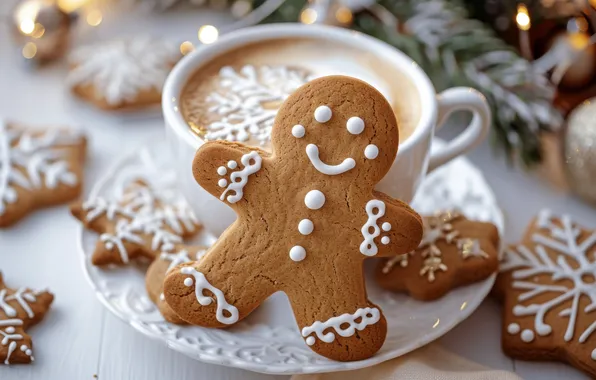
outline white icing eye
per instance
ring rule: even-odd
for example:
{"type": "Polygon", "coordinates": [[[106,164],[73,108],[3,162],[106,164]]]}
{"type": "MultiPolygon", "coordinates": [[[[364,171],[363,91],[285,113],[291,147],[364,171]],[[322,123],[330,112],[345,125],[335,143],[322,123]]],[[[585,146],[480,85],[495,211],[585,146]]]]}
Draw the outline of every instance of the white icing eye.
{"type": "Polygon", "coordinates": [[[228,172],[227,171],[226,167],[222,166],[220,166],[217,170],[217,172],[218,174],[223,176],[224,175],[228,172]]]}
{"type": "Polygon", "coordinates": [[[186,278],[184,281],[184,285],[188,287],[192,286],[193,284],[193,279],[191,278],[186,278]]]}
{"type": "Polygon", "coordinates": [[[305,134],[305,128],[301,125],[297,124],[299,125],[295,125],[292,129],[292,135],[297,138],[302,138],[305,134]]]}
{"type": "Polygon", "coordinates": [[[328,122],[331,118],[332,117],[332,113],[331,109],[327,106],[321,106],[317,107],[314,113],[314,117],[317,122],[324,123],[328,122]]]}
{"type": "Polygon", "coordinates": [[[348,131],[352,134],[357,135],[363,132],[364,128],[365,127],[364,122],[361,118],[357,117],[352,117],[348,119],[346,126],[348,131]]]}
{"type": "Polygon", "coordinates": [[[364,154],[367,159],[374,159],[378,156],[379,152],[379,150],[377,146],[373,144],[369,144],[365,149],[364,154]]]}

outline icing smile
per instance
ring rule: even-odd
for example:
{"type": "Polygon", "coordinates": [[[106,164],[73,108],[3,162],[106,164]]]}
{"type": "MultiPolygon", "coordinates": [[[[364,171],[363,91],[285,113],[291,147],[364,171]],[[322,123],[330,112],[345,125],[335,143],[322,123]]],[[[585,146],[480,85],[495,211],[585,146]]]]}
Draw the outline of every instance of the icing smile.
{"type": "Polygon", "coordinates": [[[306,153],[312,165],[320,172],[327,175],[338,175],[346,172],[354,168],[356,164],[355,160],[351,158],[347,158],[343,160],[341,164],[335,165],[329,165],[323,162],[319,157],[319,150],[316,144],[308,144],[306,148],[306,153]]]}

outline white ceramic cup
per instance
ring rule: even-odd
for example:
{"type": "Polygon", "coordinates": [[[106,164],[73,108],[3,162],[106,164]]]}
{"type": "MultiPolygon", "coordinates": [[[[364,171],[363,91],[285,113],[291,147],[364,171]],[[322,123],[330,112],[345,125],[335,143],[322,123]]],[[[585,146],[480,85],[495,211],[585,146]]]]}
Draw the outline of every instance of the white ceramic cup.
{"type": "Polygon", "coordinates": [[[180,111],[179,98],[185,84],[195,71],[222,53],[256,42],[288,38],[303,38],[318,39],[351,47],[357,50],[374,54],[392,64],[396,70],[406,75],[417,88],[421,107],[421,117],[412,135],[400,144],[398,154],[389,172],[375,188],[395,198],[410,202],[428,172],[470,150],[482,141],[489,129],[491,117],[489,108],[483,95],[472,88],[459,87],[448,89],[437,95],[430,80],[412,59],[390,45],[360,33],[334,27],[285,23],[257,26],[238,30],[223,36],[214,44],[202,46],[182,59],[171,72],[164,85],[162,103],[168,142],[175,158],[175,165],[180,189],[208,231],[218,237],[235,219],[235,214],[228,206],[201,188],[194,180],[191,168],[194,154],[204,141],[192,132],[180,111]],[[467,128],[442,148],[431,153],[430,149],[436,129],[441,127],[451,113],[460,110],[470,111],[473,116],[467,128]]]}

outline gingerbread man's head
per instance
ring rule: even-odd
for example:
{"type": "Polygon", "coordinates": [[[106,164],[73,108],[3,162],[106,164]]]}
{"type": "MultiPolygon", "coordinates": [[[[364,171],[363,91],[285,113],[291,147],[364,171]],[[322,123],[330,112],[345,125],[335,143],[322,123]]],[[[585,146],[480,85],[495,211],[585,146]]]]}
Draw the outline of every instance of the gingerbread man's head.
{"type": "Polygon", "coordinates": [[[350,182],[358,181],[373,186],[387,173],[396,156],[399,143],[399,130],[393,109],[382,94],[360,80],[343,76],[329,76],[314,80],[298,89],[284,102],[277,115],[272,133],[273,153],[285,161],[285,165],[293,165],[298,170],[307,170],[312,176],[331,176],[338,180],[350,182]]]}

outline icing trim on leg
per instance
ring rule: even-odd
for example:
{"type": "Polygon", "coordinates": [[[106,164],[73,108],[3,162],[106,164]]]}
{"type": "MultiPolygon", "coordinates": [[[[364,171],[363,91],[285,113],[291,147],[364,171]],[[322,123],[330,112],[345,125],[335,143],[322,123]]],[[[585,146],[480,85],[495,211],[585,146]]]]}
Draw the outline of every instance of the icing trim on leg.
{"type": "Polygon", "coordinates": [[[340,316],[333,317],[324,322],[319,321],[315,321],[312,325],[304,327],[301,332],[303,337],[306,338],[306,343],[310,346],[314,344],[317,336],[322,341],[326,343],[332,343],[335,339],[335,333],[331,331],[324,333],[325,330],[332,328],[338,334],[343,337],[349,337],[355,334],[356,330],[360,331],[364,330],[367,326],[377,323],[380,319],[381,314],[378,308],[371,308],[367,307],[358,309],[354,314],[345,313],[340,316]],[[345,329],[340,326],[343,324],[350,324],[345,329]],[[357,324],[356,319],[362,319],[357,324]],[[309,336],[314,333],[315,336],[309,336]]]}
{"type": "Polygon", "coordinates": [[[239,314],[238,309],[234,306],[229,304],[225,299],[224,293],[209,283],[203,273],[202,273],[191,267],[181,268],[181,273],[194,276],[194,281],[189,277],[184,280],[184,284],[187,286],[195,285],[195,293],[197,300],[202,306],[206,306],[212,304],[212,298],[203,295],[203,291],[208,290],[213,293],[216,298],[217,305],[216,318],[220,323],[229,325],[237,322],[239,318],[239,314]],[[225,310],[230,314],[228,317],[224,316],[223,311],[225,310]]]}

